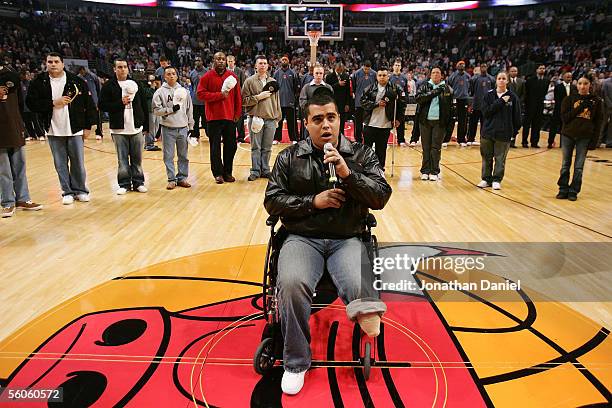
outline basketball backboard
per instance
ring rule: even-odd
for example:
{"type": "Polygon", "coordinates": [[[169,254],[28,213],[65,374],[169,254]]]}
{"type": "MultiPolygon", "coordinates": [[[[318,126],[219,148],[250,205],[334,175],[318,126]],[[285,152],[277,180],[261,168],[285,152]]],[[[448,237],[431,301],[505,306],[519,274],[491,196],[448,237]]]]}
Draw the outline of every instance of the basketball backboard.
{"type": "Polygon", "coordinates": [[[315,4],[301,4],[299,5],[287,5],[286,12],[286,17],[285,38],[288,40],[308,40],[307,31],[322,31],[321,39],[330,41],[335,40],[341,41],[343,38],[343,5],[315,4]]]}

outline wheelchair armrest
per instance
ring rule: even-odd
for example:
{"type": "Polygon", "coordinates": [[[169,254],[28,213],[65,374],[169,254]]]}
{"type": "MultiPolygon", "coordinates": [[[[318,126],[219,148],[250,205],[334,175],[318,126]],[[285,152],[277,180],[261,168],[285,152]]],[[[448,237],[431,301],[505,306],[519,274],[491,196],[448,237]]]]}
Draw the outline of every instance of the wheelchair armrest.
{"type": "Polygon", "coordinates": [[[377,226],[377,221],[375,217],[372,213],[368,213],[366,220],[366,225],[371,228],[373,228],[377,226]]]}
{"type": "Polygon", "coordinates": [[[278,222],[279,221],[279,217],[277,216],[272,216],[272,215],[268,217],[266,221],[266,225],[270,227],[274,227],[278,222]]]}

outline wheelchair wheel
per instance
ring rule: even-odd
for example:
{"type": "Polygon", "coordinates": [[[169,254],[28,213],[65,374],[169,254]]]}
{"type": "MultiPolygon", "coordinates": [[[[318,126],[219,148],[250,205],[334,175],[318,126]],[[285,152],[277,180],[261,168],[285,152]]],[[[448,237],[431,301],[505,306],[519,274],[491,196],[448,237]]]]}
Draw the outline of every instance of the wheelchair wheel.
{"type": "Polygon", "coordinates": [[[264,338],[256,350],[253,362],[254,369],[258,374],[263,375],[267,372],[273,367],[276,360],[274,355],[273,342],[273,338],[264,338]]]}
{"type": "Polygon", "coordinates": [[[370,342],[366,342],[365,345],[364,356],[362,357],[363,365],[363,371],[366,382],[369,379],[371,367],[371,346],[370,342]]]}

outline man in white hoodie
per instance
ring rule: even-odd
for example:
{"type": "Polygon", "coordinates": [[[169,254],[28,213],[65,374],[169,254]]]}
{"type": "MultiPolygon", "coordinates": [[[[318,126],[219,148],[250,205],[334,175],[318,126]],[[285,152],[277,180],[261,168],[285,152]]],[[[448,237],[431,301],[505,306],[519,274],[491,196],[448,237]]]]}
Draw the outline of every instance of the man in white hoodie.
{"type": "Polygon", "coordinates": [[[186,188],[192,187],[187,181],[188,173],[188,132],[193,129],[194,124],[192,102],[188,91],[179,84],[176,69],[169,66],[164,71],[165,82],[155,93],[152,100],[154,114],[161,118],[161,126],[163,149],[163,157],[166,168],[168,180],[167,189],[171,190],[178,186],[186,188]],[[178,173],[175,175],[174,160],[175,145],[177,150],[178,160],[178,173]]]}

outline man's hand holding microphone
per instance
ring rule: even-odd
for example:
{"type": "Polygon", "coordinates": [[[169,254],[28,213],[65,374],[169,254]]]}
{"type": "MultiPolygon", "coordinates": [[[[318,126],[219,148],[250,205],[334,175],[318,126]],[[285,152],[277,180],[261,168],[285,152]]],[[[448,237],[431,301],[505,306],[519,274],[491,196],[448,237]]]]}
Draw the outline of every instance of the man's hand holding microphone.
{"type": "MultiPolygon", "coordinates": [[[[336,148],[335,149],[331,143],[326,143],[324,147],[324,163],[328,165],[330,175],[329,182],[334,185],[337,183],[337,176],[343,179],[348,177],[351,173],[345,161],[336,148]]],[[[313,204],[316,209],[336,208],[340,208],[346,200],[345,191],[338,188],[331,188],[333,189],[326,190],[316,195],[313,204]]]]}

